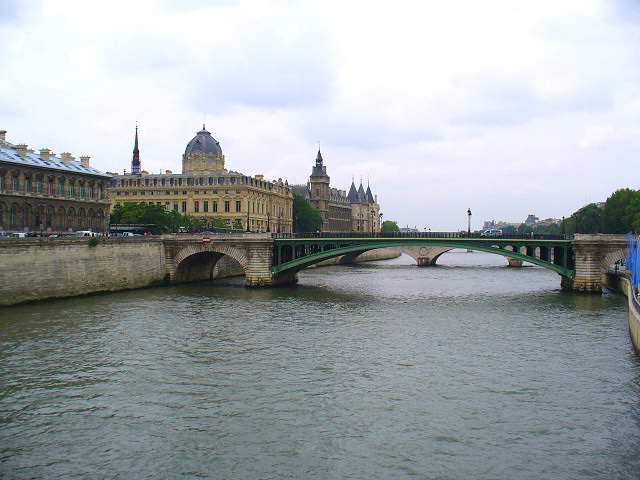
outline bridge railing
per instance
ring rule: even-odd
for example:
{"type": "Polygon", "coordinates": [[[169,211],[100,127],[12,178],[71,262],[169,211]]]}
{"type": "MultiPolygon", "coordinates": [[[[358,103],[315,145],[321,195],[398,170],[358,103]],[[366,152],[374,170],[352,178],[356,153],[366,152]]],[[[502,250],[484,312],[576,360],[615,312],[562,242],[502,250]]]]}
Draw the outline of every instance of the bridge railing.
{"type": "Polygon", "coordinates": [[[414,238],[437,239],[447,238],[464,239],[506,239],[510,240],[514,239],[561,240],[571,240],[574,236],[563,234],[534,234],[536,233],[522,234],[484,235],[484,233],[450,232],[353,232],[306,232],[302,233],[272,233],[273,239],[311,239],[334,238],[372,238],[377,239],[400,238],[414,238]]]}

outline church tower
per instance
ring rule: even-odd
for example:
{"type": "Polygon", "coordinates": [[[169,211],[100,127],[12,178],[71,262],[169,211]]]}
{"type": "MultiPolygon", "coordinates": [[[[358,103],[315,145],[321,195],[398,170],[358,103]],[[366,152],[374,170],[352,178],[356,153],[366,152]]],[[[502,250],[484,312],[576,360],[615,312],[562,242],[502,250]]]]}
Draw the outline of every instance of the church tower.
{"type": "Polygon", "coordinates": [[[322,230],[329,230],[329,212],[330,186],[330,178],[326,172],[326,168],[323,164],[323,159],[319,148],[315,165],[313,168],[309,183],[310,197],[310,202],[311,206],[317,209],[322,217],[323,221],[322,230]]]}
{"type": "Polygon", "coordinates": [[[138,128],[136,123],[135,140],[133,154],[131,169],[132,175],[141,175],[141,167],[139,151],[138,142],[138,128]]]}

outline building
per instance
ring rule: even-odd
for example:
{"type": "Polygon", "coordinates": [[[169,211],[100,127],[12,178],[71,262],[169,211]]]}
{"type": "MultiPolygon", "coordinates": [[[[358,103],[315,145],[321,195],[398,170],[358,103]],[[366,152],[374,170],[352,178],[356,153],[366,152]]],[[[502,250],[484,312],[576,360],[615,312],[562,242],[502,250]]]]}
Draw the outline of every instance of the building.
{"type": "Polygon", "coordinates": [[[113,174],[110,189],[111,206],[128,202],[145,203],[164,205],[167,211],[175,211],[183,215],[189,215],[203,220],[221,218],[229,227],[256,232],[292,232],[293,197],[290,187],[280,179],[274,182],[266,180],[262,175],[250,176],[225,169],[225,159],[219,143],[204,126],[187,145],[182,160],[182,173],[176,174],[169,170],[162,174],[151,174],[141,169],[141,164],[137,126],[134,145],[131,173],[113,174]]]}
{"type": "Polygon", "coordinates": [[[47,148],[43,148],[37,153],[25,144],[11,144],[6,139],[6,130],[0,130],[0,230],[11,232],[17,231],[42,234],[71,232],[81,230],[91,230],[95,232],[106,232],[109,221],[110,203],[107,197],[107,190],[111,177],[89,166],[90,156],[81,156],[79,162],[67,152],[63,153],[58,157],[47,148]]]}
{"type": "Polygon", "coordinates": [[[372,194],[369,184],[365,192],[361,181],[357,190],[353,180],[348,194],[343,190],[330,187],[330,178],[327,173],[320,150],[318,150],[316,161],[307,184],[292,186],[293,191],[308,200],[311,205],[318,210],[323,220],[322,231],[375,233],[380,231],[380,221],[382,216],[376,197],[372,194]]]}

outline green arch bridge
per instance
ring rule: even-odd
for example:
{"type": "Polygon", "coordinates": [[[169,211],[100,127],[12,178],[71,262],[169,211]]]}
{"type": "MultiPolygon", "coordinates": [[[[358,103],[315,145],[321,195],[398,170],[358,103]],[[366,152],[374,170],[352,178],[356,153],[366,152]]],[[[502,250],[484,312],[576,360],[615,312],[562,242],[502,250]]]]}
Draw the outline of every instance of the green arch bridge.
{"type": "Polygon", "coordinates": [[[274,248],[271,273],[296,272],[311,265],[336,257],[350,254],[355,256],[370,250],[388,247],[419,246],[431,246],[481,251],[501,255],[505,257],[538,265],[556,272],[564,277],[573,278],[576,273],[572,236],[552,234],[522,235],[518,234],[488,237],[479,234],[459,232],[404,232],[367,234],[322,232],[324,233],[281,234],[273,234],[274,248]]]}

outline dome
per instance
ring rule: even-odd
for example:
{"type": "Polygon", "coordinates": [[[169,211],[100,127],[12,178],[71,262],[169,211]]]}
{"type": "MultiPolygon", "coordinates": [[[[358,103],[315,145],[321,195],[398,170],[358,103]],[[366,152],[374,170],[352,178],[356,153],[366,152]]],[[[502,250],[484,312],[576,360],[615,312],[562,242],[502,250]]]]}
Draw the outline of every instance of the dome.
{"type": "Polygon", "coordinates": [[[205,154],[211,154],[215,156],[219,156],[222,155],[222,151],[219,142],[211,136],[210,132],[206,131],[204,124],[203,129],[197,133],[197,134],[188,144],[185,151],[185,156],[196,152],[201,152],[205,154]]]}

